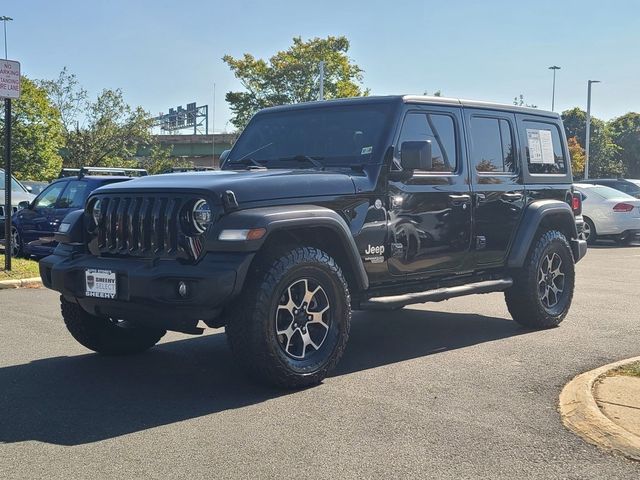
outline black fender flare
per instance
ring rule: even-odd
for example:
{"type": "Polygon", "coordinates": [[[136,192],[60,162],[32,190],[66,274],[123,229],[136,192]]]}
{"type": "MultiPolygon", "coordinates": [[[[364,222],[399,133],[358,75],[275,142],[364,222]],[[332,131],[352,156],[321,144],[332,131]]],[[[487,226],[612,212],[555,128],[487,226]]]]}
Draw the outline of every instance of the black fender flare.
{"type": "Polygon", "coordinates": [[[351,230],[343,218],[336,212],[328,208],[312,205],[281,205],[283,206],[260,207],[234,211],[222,217],[212,228],[207,237],[205,248],[209,251],[224,252],[255,252],[260,250],[269,237],[276,231],[306,227],[324,227],[330,229],[336,234],[343,246],[352,272],[360,290],[368,290],[369,283],[367,274],[362,261],[351,230]],[[219,240],[220,233],[224,230],[232,230],[257,229],[264,228],[267,233],[261,238],[256,240],[238,241],[229,241],[219,240]]]}
{"type": "MultiPolygon", "coordinates": [[[[576,250],[576,240],[578,236],[574,213],[571,208],[567,203],[557,200],[541,200],[532,203],[526,207],[510,250],[507,262],[507,266],[511,268],[520,268],[524,263],[532,243],[535,239],[535,235],[540,225],[545,220],[555,216],[555,220],[561,222],[565,230],[570,232],[570,238],[567,239],[571,246],[572,250],[576,250]]],[[[585,254],[574,251],[574,257],[577,261],[585,254]]]]}

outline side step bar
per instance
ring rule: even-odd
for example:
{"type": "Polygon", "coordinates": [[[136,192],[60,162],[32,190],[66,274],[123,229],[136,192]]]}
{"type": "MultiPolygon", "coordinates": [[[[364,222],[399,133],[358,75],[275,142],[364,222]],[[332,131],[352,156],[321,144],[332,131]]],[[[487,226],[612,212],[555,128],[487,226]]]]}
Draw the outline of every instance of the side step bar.
{"type": "Polygon", "coordinates": [[[438,289],[392,296],[374,297],[362,302],[359,307],[368,310],[391,310],[399,308],[406,305],[421,303],[443,301],[451,298],[473,294],[489,293],[505,290],[513,285],[513,281],[510,277],[502,279],[484,281],[458,286],[438,289]]]}

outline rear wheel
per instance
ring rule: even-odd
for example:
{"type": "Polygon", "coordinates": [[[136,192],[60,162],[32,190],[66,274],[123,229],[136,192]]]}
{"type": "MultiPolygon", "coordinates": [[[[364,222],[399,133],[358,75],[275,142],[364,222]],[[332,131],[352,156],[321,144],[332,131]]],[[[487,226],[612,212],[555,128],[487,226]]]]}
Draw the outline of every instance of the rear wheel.
{"type": "Polygon", "coordinates": [[[586,241],[588,245],[594,245],[597,240],[597,233],[594,225],[591,219],[585,217],[582,232],[579,234],[579,238],[586,241]]]}
{"type": "Polygon", "coordinates": [[[351,313],[349,289],[340,268],[332,257],[319,249],[308,247],[299,247],[263,263],[258,273],[245,287],[243,293],[232,309],[226,331],[230,346],[235,356],[249,374],[261,381],[281,387],[298,388],[319,383],[336,366],[344,351],[349,333],[351,313]]]}
{"type": "Polygon", "coordinates": [[[66,327],[73,337],[81,344],[87,348],[96,352],[107,355],[124,355],[142,352],[154,346],[165,334],[167,330],[156,328],[148,328],[131,325],[127,322],[92,315],[83,310],[79,305],[61,298],[61,310],[66,327]]]}
{"type": "Polygon", "coordinates": [[[508,309],[515,321],[530,328],[550,328],[559,325],[565,317],[569,310],[573,296],[575,276],[573,255],[566,239],[562,233],[557,231],[547,231],[540,235],[527,257],[525,265],[515,273],[513,286],[504,292],[508,309]]]}

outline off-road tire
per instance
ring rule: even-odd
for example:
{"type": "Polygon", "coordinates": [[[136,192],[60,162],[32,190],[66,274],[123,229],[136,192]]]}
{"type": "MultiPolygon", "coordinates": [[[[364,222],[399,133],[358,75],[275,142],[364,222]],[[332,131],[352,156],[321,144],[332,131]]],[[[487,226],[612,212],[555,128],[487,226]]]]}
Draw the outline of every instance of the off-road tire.
{"type": "Polygon", "coordinates": [[[139,353],[147,350],[155,345],[165,334],[167,330],[156,328],[134,327],[127,327],[119,326],[111,319],[92,315],[83,310],[79,305],[68,301],[61,297],[61,311],[67,329],[78,342],[87,348],[101,354],[108,355],[123,355],[139,353]]]}
{"type": "Polygon", "coordinates": [[[233,354],[249,375],[261,382],[274,386],[294,389],[318,384],[332,371],[342,357],[349,335],[351,316],[351,303],[348,285],[339,266],[333,258],[323,251],[312,247],[293,247],[290,251],[265,258],[251,274],[238,300],[230,307],[226,329],[228,341],[233,354]],[[279,342],[277,332],[277,311],[289,286],[304,279],[318,282],[326,293],[327,300],[331,306],[329,327],[320,348],[312,353],[308,359],[297,360],[289,357],[279,342]]]}
{"type": "Polygon", "coordinates": [[[544,329],[558,326],[568,313],[573,296],[575,279],[574,260],[570,247],[564,235],[558,231],[544,231],[539,234],[529,252],[523,267],[513,272],[514,284],[505,293],[506,304],[513,319],[518,323],[529,328],[544,329]],[[538,275],[543,260],[555,253],[561,258],[564,277],[564,286],[562,295],[553,308],[549,308],[543,304],[539,287],[538,275]]]}

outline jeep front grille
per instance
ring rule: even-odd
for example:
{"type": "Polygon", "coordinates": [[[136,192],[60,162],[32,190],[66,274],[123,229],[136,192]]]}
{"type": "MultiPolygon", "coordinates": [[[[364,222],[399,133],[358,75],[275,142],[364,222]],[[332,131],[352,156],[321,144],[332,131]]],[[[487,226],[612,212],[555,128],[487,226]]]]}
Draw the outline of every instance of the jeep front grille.
{"type": "Polygon", "coordinates": [[[90,214],[96,200],[100,199],[100,213],[97,226],[93,232],[94,237],[89,246],[91,251],[102,256],[130,256],[150,258],[165,257],[197,259],[202,250],[202,236],[188,235],[184,225],[184,208],[195,199],[190,197],[164,195],[152,196],[143,194],[133,195],[122,195],[97,195],[88,203],[88,213],[90,214]]]}

